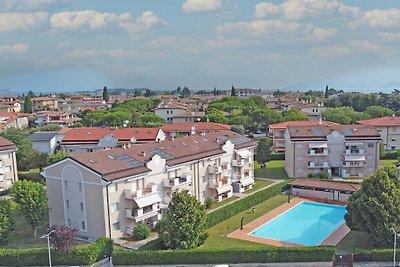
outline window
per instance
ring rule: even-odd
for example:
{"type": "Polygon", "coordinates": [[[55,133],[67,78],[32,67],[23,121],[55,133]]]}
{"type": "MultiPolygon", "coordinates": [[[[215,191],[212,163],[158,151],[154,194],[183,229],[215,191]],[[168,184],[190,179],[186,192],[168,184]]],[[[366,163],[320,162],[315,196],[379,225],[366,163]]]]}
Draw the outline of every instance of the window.
{"type": "Polygon", "coordinates": [[[68,190],[68,182],[66,181],[64,181],[64,186],[65,190],[68,190]]]}
{"type": "Polygon", "coordinates": [[[193,169],[193,165],[192,164],[189,165],[190,167],[191,172],[193,169]]]}
{"type": "Polygon", "coordinates": [[[68,218],[68,226],[71,226],[71,219],[68,218]]]}
{"type": "Polygon", "coordinates": [[[2,173],[0,176],[0,181],[4,181],[4,175],[2,173]]]}
{"type": "Polygon", "coordinates": [[[370,143],[372,142],[368,143],[368,146],[369,148],[373,148],[374,147],[374,143],[370,143]]]}
{"type": "Polygon", "coordinates": [[[87,151],[88,153],[93,152],[93,148],[88,148],[87,151]]]}
{"type": "Polygon", "coordinates": [[[202,176],[202,178],[203,182],[207,182],[206,176],[202,176]]]}
{"type": "Polygon", "coordinates": [[[169,114],[169,110],[167,110],[166,113],[169,114]]]}
{"type": "Polygon", "coordinates": [[[173,114],[173,110],[171,110],[170,113],[173,114]]]}
{"type": "Polygon", "coordinates": [[[114,192],[118,190],[118,187],[116,183],[113,183],[109,185],[109,192],[114,192]]]}
{"type": "Polygon", "coordinates": [[[79,187],[79,191],[82,192],[82,183],[80,181],[78,185],[79,187]]]}
{"type": "Polygon", "coordinates": [[[206,196],[206,191],[202,191],[202,198],[205,198],[206,196]]]}
{"type": "Polygon", "coordinates": [[[68,210],[69,208],[69,200],[66,200],[66,206],[68,210]]]}
{"type": "Polygon", "coordinates": [[[11,172],[11,167],[5,167],[4,170],[6,172],[11,172]]]}
{"type": "Polygon", "coordinates": [[[397,148],[395,146],[391,146],[391,150],[395,150],[397,148]]]}
{"type": "Polygon", "coordinates": [[[115,212],[119,211],[119,202],[112,204],[111,205],[111,212],[115,212]]]}
{"type": "Polygon", "coordinates": [[[203,159],[202,163],[202,167],[205,167],[205,161],[203,159]]]}
{"type": "Polygon", "coordinates": [[[112,224],[112,229],[115,230],[120,230],[120,223],[118,222],[112,224]]]}
{"type": "Polygon", "coordinates": [[[85,227],[85,223],[83,220],[81,223],[82,228],[81,226],[82,231],[83,230],[87,229],[85,227]]]}
{"type": "Polygon", "coordinates": [[[80,202],[80,208],[83,213],[84,210],[84,206],[83,202],[80,202]]]}

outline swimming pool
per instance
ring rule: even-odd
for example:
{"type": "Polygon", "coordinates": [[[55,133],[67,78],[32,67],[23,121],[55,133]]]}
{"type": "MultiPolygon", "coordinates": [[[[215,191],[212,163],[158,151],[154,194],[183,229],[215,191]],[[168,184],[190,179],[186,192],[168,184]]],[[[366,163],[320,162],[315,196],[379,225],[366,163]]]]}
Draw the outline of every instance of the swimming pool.
{"type": "Polygon", "coordinates": [[[309,246],[314,246],[318,245],[332,233],[341,225],[344,223],[344,216],[346,212],[346,207],[334,205],[311,202],[302,202],[295,206],[268,222],[248,234],[255,236],[284,241],[297,244],[309,246]]]}

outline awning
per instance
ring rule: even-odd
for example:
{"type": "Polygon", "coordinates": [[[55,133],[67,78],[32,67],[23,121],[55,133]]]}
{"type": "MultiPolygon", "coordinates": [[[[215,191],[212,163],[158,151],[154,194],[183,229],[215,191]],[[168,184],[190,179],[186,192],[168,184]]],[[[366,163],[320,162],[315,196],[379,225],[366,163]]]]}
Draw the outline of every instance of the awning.
{"type": "Polygon", "coordinates": [[[243,150],[241,151],[237,151],[235,152],[243,158],[246,158],[251,156],[251,152],[248,150],[243,150]]]}
{"type": "Polygon", "coordinates": [[[345,142],[345,145],[348,146],[362,146],[365,144],[361,142],[345,142]]]}
{"type": "Polygon", "coordinates": [[[157,194],[152,194],[150,195],[146,195],[146,196],[135,199],[135,201],[138,207],[141,208],[151,205],[155,203],[161,202],[162,201],[160,196],[157,194]]]}
{"type": "Polygon", "coordinates": [[[148,213],[141,215],[143,216],[139,216],[135,218],[135,222],[139,222],[153,217],[158,215],[158,211],[153,211],[148,213]]]}
{"type": "Polygon", "coordinates": [[[232,185],[228,184],[229,185],[225,185],[221,187],[216,188],[218,195],[219,195],[228,191],[231,191],[232,189],[232,185]]]}
{"type": "Polygon", "coordinates": [[[363,155],[345,155],[345,161],[365,161],[365,156],[363,155]]]}
{"type": "Polygon", "coordinates": [[[245,178],[247,179],[243,179],[238,182],[244,187],[248,186],[249,185],[254,183],[254,179],[252,178],[245,178]]]}
{"type": "Polygon", "coordinates": [[[310,143],[309,146],[309,148],[327,148],[328,146],[328,144],[326,143],[310,143]]]}

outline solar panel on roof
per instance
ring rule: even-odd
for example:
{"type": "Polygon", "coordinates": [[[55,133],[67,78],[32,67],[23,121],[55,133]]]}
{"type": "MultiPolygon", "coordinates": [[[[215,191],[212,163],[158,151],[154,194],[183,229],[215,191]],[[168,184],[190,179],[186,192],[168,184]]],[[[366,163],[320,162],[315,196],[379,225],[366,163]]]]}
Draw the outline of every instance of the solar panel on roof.
{"type": "Polygon", "coordinates": [[[123,161],[133,167],[143,166],[142,165],[144,164],[139,161],[128,156],[129,155],[123,154],[117,154],[113,155],[110,155],[110,157],[114,159],[118,159],[123,161]]]}
{"type": "Polygon", "coordinates": [[[151,156],[155,155],[156,154],[160,156],[161,158],[166,159],[171,159],[175,158],[171,155],[165,152],[158,149],[159,148],[152,147],[154,148],[150,148],[150,152],[151,156]]]}
{"type": "Polygon", "coordinates": [[[238,145],[248,143],[249,141],[249,139],[245,137],[238,137],[236,138],[230,139],[230,140],[234,145],[238,145]]]}
{"type": "Polygon", "coordinates": [[[321,137],[326,135],[324,133],[320,128],[317,127],[312,127],[311,129],[315,136],[321,137]]]}
{"type": "Polygon", "coordinates": [[[343,128],[343,132],[345,136],[353,136],[354,135],[352,131],[348,128],[343,128]]]}

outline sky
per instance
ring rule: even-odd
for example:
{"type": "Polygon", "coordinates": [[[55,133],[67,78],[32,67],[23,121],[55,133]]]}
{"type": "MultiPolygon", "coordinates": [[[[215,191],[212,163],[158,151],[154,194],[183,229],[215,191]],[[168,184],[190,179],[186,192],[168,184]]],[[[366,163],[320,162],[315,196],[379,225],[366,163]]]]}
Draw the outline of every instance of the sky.
{"type": "Polygon", "coordinates": [[[290,0],[286,1],[181,0],[0,0],[0,89],[10,89],[16,91],[31,90],[42,92],[93,90],[106,86],[110,88],[148,88],[156,90],[172,90],[180,86],[186,86],[194,90],[229,89],[232,85],[238,88],[253,88],[267,90],[286,89],[297,90],[323,90],[326,84],[337,89],[362,91],[391,90],[400,86],[400,0],[365,1],[357,0],[290,0]]]}

